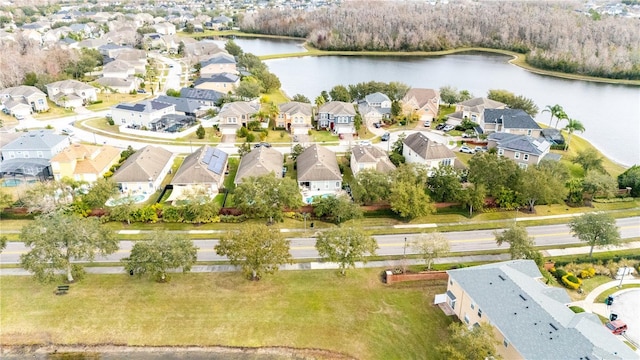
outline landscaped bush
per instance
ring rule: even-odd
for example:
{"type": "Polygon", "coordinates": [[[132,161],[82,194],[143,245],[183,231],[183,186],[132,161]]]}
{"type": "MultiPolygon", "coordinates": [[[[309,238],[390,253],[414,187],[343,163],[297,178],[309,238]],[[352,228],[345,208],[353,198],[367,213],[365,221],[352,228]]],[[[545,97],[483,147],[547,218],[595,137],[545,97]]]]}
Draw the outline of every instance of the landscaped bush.
{"type": "Polygon", "coordinates": [[[240,127],[236,132],[236,136],[240,138],[246,138],[249,133],[249,130],[245,127],[240,127]]]}
{"type": "Polygon", "coordinates": [[[571,289],[577,290],[581,285],[581,280],[576,277],[571,273],[568,273],[562,277],[562,283],[567,287],[571,289]]]}
{"type": "Polygon", "coordinates": [[[566,271],[560,268],[553,268],[551,271],[551,272],[555,277],[558,281],[562,281],[561,280],[567,273],[566,271]]]}
{"type": "Polygon", "coordinates": [[[570,306],[569,308],[575,313],[582,313],[586,311],[582,308],[578,306],[570,306]]]}
{"type": "Polygon", "coordinates": [[[247,216],[243,214],[241,215],[236,215],[238,216],[230,215],[221,215],[220,218],[220,222],[223,223],[239,223],[243,222],[247,220],[247,216]]]}
{"type": "Polygon", "coordinates": [[[595,269],[593,267],[589,267],[589,268],[581,270],[579,273],[579,277],[583,279],[588,278],[594,277],[596,272],[595,269]]]}

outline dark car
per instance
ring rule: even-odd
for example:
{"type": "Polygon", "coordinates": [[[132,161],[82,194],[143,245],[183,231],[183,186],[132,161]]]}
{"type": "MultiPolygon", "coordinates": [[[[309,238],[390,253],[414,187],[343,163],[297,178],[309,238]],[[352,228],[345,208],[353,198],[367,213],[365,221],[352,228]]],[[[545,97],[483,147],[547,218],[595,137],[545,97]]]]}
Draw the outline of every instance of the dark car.
{"type": "Polygon", "coordinates": [[[390,133],[388,132],[386,132],[381,136],[381,140],[384,141],[389,141],[390,137],[390,133]]]}
{"type": "Polygon", "coordinates": [[[257,143],[253,146],[256,148],[263,147],[270,148],[271,146],[271,144],[266,142],[259,142],[261,143],[257,143]]]}
{"type": "Polygon", "coordinates": [[[147,92],[143,89],[139,89],[138,88],[137,93],[142,93],[140,94],[145,93],[147,92]]]}
{"type": "Polygon", "coordinates": [[[380,128],[382,126],[381,123],[374,123],[375,128],[380,128]]]}
{"type": "Polygon", "coordinates": [[[446,125],[447,124],[441,123],[443,124],[439,124],[436,126],[436,130],[443,130],[446,125]]]}

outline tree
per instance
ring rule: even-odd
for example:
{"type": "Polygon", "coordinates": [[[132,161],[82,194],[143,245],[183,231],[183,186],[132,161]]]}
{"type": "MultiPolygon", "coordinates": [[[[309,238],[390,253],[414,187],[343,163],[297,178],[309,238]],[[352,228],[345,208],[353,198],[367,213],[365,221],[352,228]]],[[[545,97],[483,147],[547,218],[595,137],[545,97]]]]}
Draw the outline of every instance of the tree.
{"type": "Polygon", "coordinates": [[[587,213],[578,217],[573,218],[568,224],[574,236],[587,243],[590,247],[589,257],[592,257],[592,253],[595,246],[601,246],[618,245],[620,238],[620,233],[613,217],[608,214],[600,212],[594,213],[587,213]]]}
{"type": "Polygon", "coordinates": [[[305,148],[301,145],[300,144],[296,144],[292,149],[292,151],[290,155],[291,159],[295,162],[296,161],[298,156],[304,152],[305,148]]]}
{"type": "Polygon", "coordinates": [[[181,268],[184,273],[189,272],[193,264],[196,262],[198,249],[190,239],[182,236],[164,231],[156,231],[150,239],[135,242],[128,257],[121,260],[124,265],[125,270],[140,277],[144,275],[152,277],[161,282],[167,281],[166,274],[168,270],[181,268]]]}
{"type": "Polygon", "coordinates": [[[606,198],[610,198],[614,196],[617,192],[617,183],[615,179],[608,174],[595,171],[589,171],[586,175],[582,182],[583,186],[583,191],[590,195],[590,200],[594,198],[596,194],[606,198]]]}
{"type": "Polygon", "coordinates": [[[102,226],[98,218],[84,218],[73,215],[67,215],[59,211],[51,214],[38,216],[34,221],[23,227],[20,238],[31,250],[21,256],[21,267],[35,274],[36,279],[42,282],[54,280],[56,270],[62,270],[66,272],[67,282],[74,282],[73,267],[82,269],[80,264],[72,264],[72,261],[81,261],[92,262],[96,255],[109,255],[118,250],[118,241],[111,230],[102,226]]]}
{"type": "Polygon", "coordinates": [[[516,95],[508,91],[504,90],[489,90],[487,97],[492,100],[498,101],[506,104],[509,108],[516,109],[520,109],[524,111],[531,116],[534,117],[537,115],[539,109],[535,104],[532,99],[527,98],[521,95],[516,95]]]}
{"type": "Polygon", "coordinates": [[[351,96],[348,90],[345,86],[341,85],[336,85],[330,90],[329,94],[331,98],[331,101],[351,102],[352,100],[351,96]]]}
{"type": "Polygon", "coordinates": [[[435,213],[435,209],[431,200],[425,191],[424,187],[417,184],[406,181],[395,181],[390,192],[389,201],[392,210],[401,217],[409,220],[435,213]]]}
{"type": "Polygon", "coordinates": [[[0,191],[0,212],[6,208],[10,207],[14,204],[14,200],[12,195],[11,194],[6,192],[0,191]]]}
{"type": "Polygon", "coordinates": [[[259,72],[254,74],[261,82],[264,89],[264,92],[268,93],[281,87],[281,83],[278,77],[274,74],[266,70],[259,72]]]}
{"type": "MultiPolygon", "coordinates": [[[[192,23],[188,22],[185,25],[184,32],[187,33],[193,33],[195,31],[195,27],[192,23]]],[[[179,53],[180,55],[180,52],[179,53]]]]}
{"type": "Polygon", "coordinates": [[[568,149],[571,141],[572,136],[575,131],[584,132],[585,130],[584,126],[583,125],[580,121],[573,119],[568,118],[568,124],[566,125],[564,129],[568,132],[569,136],[565,146],[565,151],[568,149]]]}
{"type": "Polygon", "coordinates": [[[526,201],[529,206],[529,210],[532,214],[535,210],[534,206],[537,202],[545,204],[556,203],[562,203],[567,195],[567,190],[565,186],[565,180],[554,175],[551,171],[547,171],[545,167],[531,166],[525,170],[518,187],[518,191],[526,201]]]}
{"type": "Polygon", "coordinates": [[[547,112],[551,113],[550,114],[549,128],[551,125],[553,118],[558,116],[559,113],[564,111],[562,106],[558,104],[552,105],[554,106],[549,105],[548,104],[542,112],[542,113],[547,112]]]}
{"type": "Polygon", "coordinates": [[[390,160],[395,166],[399,166],[405,163],[405,159],[403,155],[403,148],[404,144],[403,142],[406,137],[405,133],[401,133],[398,137],[398,139],[393,143],[392,147],[392,151],[390,155],[390,160]]]}
{"type": "Polygon", "coordinates": [[[355,184],[352,184],[352,193],[355,201],[362,204],[368,205],[380,201],[385,201],[388,199],[391,181],[389,175],[370,169],[360,170],[356,176],[356,180],[355,184]]]}
{"type": "Polygon", "coordinates": [[[458,92],[456,88],[451,86],[444,86],[440,88],[440,97],[442,101],[448,105],[448,107],[451,107],[451,104],[455,104],[459,101],[459,97],[458,92]]]}
{"type": "Polygon", "coordinates": [[[82,196],[82,201],[87,204],[91,208],[98,208],[103,207],[108,199],[114,196],[118,193],[118,187],[116,183],[111,179],[100,178],[94,183],[86,194],[82,196]]]}
{"type": "Polygon", "coordinates": [[[353,203],[349,197],[345,196],[330,196],[326,197],[321,197],[313,202],[314,214],[319,217],[325,217],[329,220],[337,224],[339,224],[354,219],[362,217],[362,212],[357,204],[353,203]]]}
{"type": "Polygon", "coordinates": [[[439,166],[428,179],[427,182],[430,192],[434,200],[438,202],[448,202],[455,201],[460,198],[460,193],[462,190],[462,186],[460,180],[460,172],[451,166],[447,165],[443,166],[439,166]]]}
{"type": "Polygon", "coordinates": [[[338,227],[321,233],[317,238],[315,246],[320,256],[327,261],[338,263],[341,276],[346,275],[346,267],[354,268],[357,261],[367,262],[366,255],[375,256],[375,252],[378,247],[376,240],[372,237],[367,235],[361,231],[352,227],[338,227]]]}
{"type": "Polygon", "coordinates": [[[469,100],[473,98],[473,95],[467,90],[462,90],[459,92],[459,96],[458,101],[461,102],[469,100]]]}
{"type": "Polygon", "coordinates": [[[497,342],[492,325],[487,322],[482,322],[475,326],[469,327],[465,324],[461,323],[453,323],[449,325],[450,337],[448,342],[438,346],[438,349],[443,359],[456,360],[482,360],[496,358],[497,353],[496,348],[497,342]]]}
{"type": "Polygon", "coordinates": [[[242,183],[238,184],[234,193],[234,200],[237,207],[246,215],[250,217],[261,218],[268,218],[270,222],[282,220],[282,213],[285,209],[294,210],[299,208],[303,205],[298,186],[295,180],[291,178],[287,178],[277,179],[273,173],[257,177],[250,177],[243,179],[242,183]]]}
{"type": "Polygon", "coordinates": [[[260,86],[257,82],[249,81],[245,80],[241,81],[236,90],[236,94],[242,98],[248,99],[252,99],[258,97],[261,91],[260,86]]]}
{"type": "Polygon", "coordinates": [[[1,238],[0,236],[0,253],[6,248],[8,240],[6,236],[2,236],[1,238]]]}
{"type": "Polygon", "coordinates": [[[399,100],[393,100],[391,104],[391,116],[394,121],[402,114],[402,106],[399,100]]]}
{"type": "Polygon", "coordinates": [[[511,259],[530,259],[535,261],[540,266],[542,261],[542,256],[535,248],[534,238],[529,236],[527,231],[524,227],[514,224],[513,226],[500,232],[494,231],[497,246],[502,246],[503,242],[509,244],[509,252],[511,256],[511,259]]]}
{"type": "Polygon", "coordinates": [[[432,233],[423,233],[416,237],[411,244],[412,249],[418,253],[422,258],[424,260],[428,270],[431,270],[434,259],[446,256],[450,251],[450,246],[448,241],[440,232],[436,232],[432,233]]]}
{"type": "Polygon", "coordinates": [[[248,142],[244,142],[246,143],[242,143],[238,148],[238,154],[241,159],[242,157],[250,152],[251,152],[251,144],[248,142]]]}
{"type": "Polygon", "coordinates": [[[273,274],[281,264],[291,263],[291,256],[289,250],[289,243],[283,236],[279,229],[270,228],[264,225],[247,225],[237,232],[230,232],[221,238],[219,244],[215,246],[215,250],[218,255],[227,257],[233,265],[240,265],[244,274],[251,280],[259,280],[265,274],[273,274]]]}
{"type": "Polygon", "coordinates": [[[578,164],[585,170],[585,174],[592,170],[598,171],[603,173],[607,173],[603,165],[603,159],[596,150],[592,148],[589,148],[579,152],[572,160],[573,164],[578,164]]]}
{"type": "Polygon", "coordinates": [[[325,104],[325,98],[323,96],[319,96],[315,98],[315,104],[318,108],[325,104]]]}
{"type": "Polygon", "coordinates": [[[469,186],[462,191],[458,200],[462,203],[462,205],[469,208],[469,215],[473,216],[474,209],[482,209],[484,205],[486,196],[486,190],[483,184],[479,184],[477,185],[473,184],[469,186]]]}
{"type": "Polygon", "coordinates": [[[243,51],[241,47],[235,43],[232,39],[230,39],[226,41],[225,45],[225,49],[227,52],[235,57],[242,55],[243,51]]]}
{"type": "Polygon", "coordinates": [[[204,139],[206,132],[203,126],[201,125],[200,124],[196,131],[196,135],[198,138],[199,139],[204,139]]]}
{"type": "Polygon", "coordinates": [[[640,197],[640,165],[634,165],[621,174],[617,177],[618,187],[621,189],[627,188],[631,188],[630,196],[635,197],[640,197]]]}
{"type": "Polygon", "coordinates": [[[510,188],[519,183],[522,175],[522,171],[514,161],[503,157],[499,157],[495,154],[485,152],[473,156],[469,161],[468,180],[475,185],[483,184],[489,195],[496,196],[501,189],[506,188],[510,188]]]}
{"type": "Polygon", "coordinates": [[[296,94],[292,97],[292,101],[304,103],[311,103],[311,102],[307,97],[302,94],[296,94]]]}

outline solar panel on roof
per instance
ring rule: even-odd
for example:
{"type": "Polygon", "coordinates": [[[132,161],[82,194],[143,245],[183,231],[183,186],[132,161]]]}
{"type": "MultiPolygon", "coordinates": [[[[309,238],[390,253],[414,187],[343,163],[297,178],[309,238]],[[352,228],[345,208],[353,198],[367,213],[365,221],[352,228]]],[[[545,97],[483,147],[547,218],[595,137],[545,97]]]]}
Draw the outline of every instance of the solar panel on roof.
{"type": "Polygon", "coordinates": [[[210,163],[214,148],[208,148],[203,158],[203,163],[208,164],[210,163]]]}
{"type": "Polygon", "coordinates": [[[227,156],[227,154],[223,152],[216,148],[215,148],[213,152],[213,155],[210,162],[209,163],[207,169],[217,174],[222,174],[223,168],[226,162],[227,156]]]}

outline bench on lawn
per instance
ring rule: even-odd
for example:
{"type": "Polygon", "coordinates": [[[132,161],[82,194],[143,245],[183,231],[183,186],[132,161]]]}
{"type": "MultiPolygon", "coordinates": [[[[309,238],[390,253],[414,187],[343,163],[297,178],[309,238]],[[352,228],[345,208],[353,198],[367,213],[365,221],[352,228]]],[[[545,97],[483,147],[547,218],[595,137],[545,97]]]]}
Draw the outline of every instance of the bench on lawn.
{"type": "Polygon", "coordinates": [[[70,285],[58,285],[57,288],[56,295],[63,295],[67,293],[70,287],[68,286],[70,285]]]}

